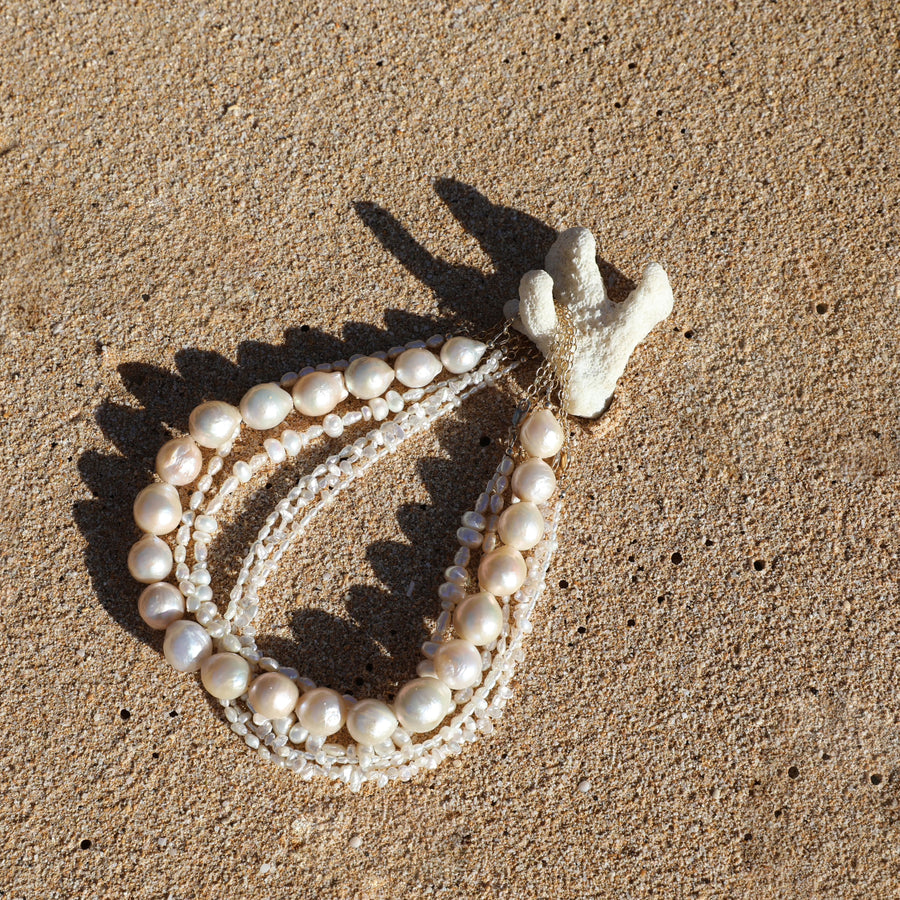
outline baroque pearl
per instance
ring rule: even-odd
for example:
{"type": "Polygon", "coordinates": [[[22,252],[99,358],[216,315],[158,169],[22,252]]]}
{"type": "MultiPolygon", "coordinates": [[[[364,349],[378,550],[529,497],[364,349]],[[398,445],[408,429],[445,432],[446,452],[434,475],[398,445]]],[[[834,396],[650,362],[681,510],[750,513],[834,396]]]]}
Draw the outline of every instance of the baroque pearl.
{"type": "Polygon", "coordinates": [[[531,413],[520,426],[519,437],[523,447],[529,455],[543,459],[554,456],[562,448],[564,441],[564,436],[562,428],[553,414],[548,409],[540,409],[531,413]]]}
{"type": "Polygon", "coordinates": [[[156,483],[147,486],[138,493],[133,506],[134,519],[140,529],[150,534],[157,535],[169,534],[181,523],[182,507],[177,489],[170,484],[156,483]]]}
{"type": "Polygon", "coordinates": [[[522,501],[507,508],[500,516],[498,524],[498,532],[503,543],[520,551],[528,550],[536,546],[543,536],[545,524],[542,513],[535,504],[529,501],[522,501]]]}
{"type": "Polygon", "coordinates": [[[441,363],[450,373],[460,374],[471,370],[479,363],[487,348],[484,343],[465,337],[453,337],[444,344],[440,352],[441,363]]]}
{"type": "Polygon", "coordinates": [[[532,458],[517,466],[512,475],[511,484],[513,492],[522,500],[534,503],[542,503],[549,499],[555,491],[557,484],[556,477],[551,467],[541,459],[532,458]]]}
{"type": "Polygon", "coordinates": [[[274,672],[267,672],[255,678],[249,688],[248,699],[254,711],[269,719],[285,718],[292,713],[299,697],[299,689],[295,683],[285,675],[274,672]]]}
{"type": "Polygon", "coordinates": [[[189,418],[189,429],[191,436],[200,446],[212,449],[216,449],[229,441],[232,437],[240,422],[241,418],[239,410],[230,404],[220,401],[210,401],[201,404],[192,411],[189,418]]]}
{"type": "Polygon", "coordinates": [[[217,699],[230,700],[240,697],[247,689],[251,673],[249,664],[243,657],[237,654],[228,652],[221,652],[210,656],[201,663],[201,681],[208,692],[217,699]]]}
{"type": "Polygon", "coordinates": [[[450,688],[437,678],[425,677],[412,680],[401,687],[397,694],[394,704],[394,711],[401,725],[410,732],[421,733],[433,730],[445,717],[452,706],[452,697],[450,688]]]}
{"type": "Polygon", "coordinates": [[[240,413],[243,419],[249,427],[255,430],[267,430],[275,427],[281,423],[293,409],[293,400],[290,394],[275,383],[264,383],[253,387],[245,394],[240,403],[240,413]]]}
{"type": "Polygon", "coordinates": [[[199,475],[202,468],[203,458],[199,447],[191,437],[186,436],[168,441],[160,449],[156,458],[156,472],[163,481],[174,486],[185,486],[194,481],[199,475]]]}
{"type": "Polygon", "coordinates": [[[403,351],[394,363],[395,375],[401,383],[410,388],[420,388],[426,386],[440,373],[442,366],[438,359],[430,351],[420,348],[414,348],[403,351]]]}
{"type": "Polygon", "coordinates": [[[347,389],[354,397],[364,400],[370,400],[382,395],[394,380],[395,374],[391,366],[383,360],[372,357],[361,357],[350,363],[344,375],[347,389]]]}
{"type": "Polygon", "coordinates": [[[351,736],[362,745],[373,746],[380,744],[389,739],[396,729],[398,724],[398,720],[389,706],[381,701],[373,699],[365,699],[354,705],[347,713],[347,729],[351,736]]]}
{"type": "Polygon", "coordinates": [[[520,552],[512,547],[505,546],[494,550],[482,557],[478,570],[478,582],[482,589],[496,596],[509,596],[519,589],[524,584],[527,573],[526,563],[520,552]]]}
{"type": "Polygon", "coordinates": [[[454,610],[453,619],[454,631],[461,638],[477,646],[486,646],[498,638],[502,631],[503,623],[503,614],[500,606],[493,594],[483,591],[465,597],[454,610]]]}
{"type": "Polygon", "coordinates": [[[342,728],[345,720],[345,704],[341,696],[336,691],[326,688],[314,688],[303,695],[297,706],[297,713],[300,724],[312,735],[316,737],[326,737],[336,733],[342,728]]]}
{"type": "Polygon", "coordinates": [[[205,659],[212,654],[212,640],[204,628],[194,621],[179,619],[168,626],[164,640],[163,649],[166,660],[177,670],[183,672],[195,672],[205,659]]]}
{"type": "Polygon", "coordinates": [[[183,617],[185,609],[184,597],[175,586],[166,582],[157,582],[147,586],[142,592],[138,600],[138,607],[139,613],[144,622],[150,627],[157,630],[164,630],[173,622],[183,617]]]}
{"type": "Polygon", "coordinates": [[[329,413],[342,401],[349,395],[341,372],[321,372],[315,371],[304,376],[297,381],[293,389],[293,399],[295,407],[301,414],[312,417],[324,416],[329,413]]]}
{"type": "Polygon", "coordinates": [[[473,643],[462,639],[454,639],[441,644],[432,659],[437,677],[452,690],[462,690],[480,683],[482,675],[482,660],[480,652],[473,643]]]}
{"type": "Polygon", "coordinates": [[[132,577],[139,582],[148,584],[161,581],[169,575],[173,564],[173,557],[170,548],[163,540],[153,535],[145,535],[133,545],[129,552],[127,564],[132,577]]]}

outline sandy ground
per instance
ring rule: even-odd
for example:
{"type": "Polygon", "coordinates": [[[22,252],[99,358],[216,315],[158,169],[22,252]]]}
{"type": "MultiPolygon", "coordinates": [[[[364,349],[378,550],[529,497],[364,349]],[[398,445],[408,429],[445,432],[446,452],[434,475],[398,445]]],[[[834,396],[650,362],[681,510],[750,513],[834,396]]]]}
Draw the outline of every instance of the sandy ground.
{"type": "MultiPolygon", "coordinates": [[[[0,639],[5,679],[0,698],[0,894],[5,898],[688,898],[890,898],[900,895],[900,745],[897,646],[900,456],[900,258],[898,254],[898,15],[890,2],[410,4],[122,3],[12,3],[0,10],[0,356],[2,366],[0,639]],[[497,732],[426,778],[357,796],[265,767],[231,735],[193,677],[175,674],[134,610],[138,589],[125,572],[133,494],[150,480],[155,450],[202,398],[230,399],[291,369],[432,334],[495,326],[523,271],[540,264],[556,230],[576,224],[592,228],[617,298],[651,258],[666,265],[676,292],[675,314],[638,351],[621,383],[610,425],[579,426],[561,545],[512,700],[497,732]]],[[[287,558],[263,617],[264,642],[317,680],[362,694],[387,692],[414,672],[418,646],[438,611],[433,591],[452,551],[455,524],[494,465],[510,401],[487,395],[362,485],[287,558]]],[[[276,498],[276,483],[230,527],[229,560],[276,498]]]]}

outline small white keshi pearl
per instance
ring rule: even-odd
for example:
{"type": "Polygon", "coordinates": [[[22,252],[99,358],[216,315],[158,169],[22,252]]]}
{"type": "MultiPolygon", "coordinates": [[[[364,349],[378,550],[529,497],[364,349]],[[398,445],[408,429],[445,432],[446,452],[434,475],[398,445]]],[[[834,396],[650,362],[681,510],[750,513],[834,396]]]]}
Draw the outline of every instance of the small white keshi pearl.
{"type": "Polygon", "coordinates": [[[401,383],[410,388],[420,388],[429,384],[440,372],[442,367],[440,361],[430,351],[420,348],[405,350],[397,359],[394,364],[396,376],[401,383]]]}
{"type": "Polygon", "coordinates": [[[164,582],[158,582],[148,585],[142,592],[138,601],[138,607],[139,613],[144,622],[150,627],[157,630],[164,630],[173,622],[184,617],[185,603],[183,595],[174,585],[164,582]]]}
{"type": "Polygon", "coordinates": [[[436,676],[452,690],[462,690],[480,683],[482,675],[482,662],[481,653],[473,643],[462,639],[454,639],[440,645],[433,658],[436,676]]]}
{"type": "Polygon", "coordinates": [[[492,594],[485,592],[467,595],[458,605],[453,614],[453,623],[455,634],[477,646],[486,646],[498,638],[502,631],[503,623],[503,615],[500,605],[492,594]]]}
{"type": "Polygon", "coordinates": [[[323,416],[329,413],[342,401],[349,395],[344,383],[344,377],[339,371],[330,373],[315,371],[304,376],[298,380],[293,389],[293,399],[295,407],[301,414],[312,417],[323,416]]]}
{"type": "Polygon", "coordinates": [[[389,739],[396,729],[398,724],[398,720],[389,706],[381,701],[373,699],[365,699],[356,704],[348,711],[346,724],[348,732],[359,743],[365,746],[375,746],[389,739]]]}
{"type": "Polygon", "coordinates": [[[433,730],[445,717],[452,706],[452,695],[449,687],[437,678],[424,677],[415,679],[407,683],[398,691],[394,704],[394,711],[401,725],[410,732],[421,733],[433,730]]]}
{"type": "Polygon", "coordinates": [[[281,423],[293,409],[293,400],[290,394],[277,384],[273,383],[265,383],[252,387],[242,398],[239,409],[244,422],[251,428],[255,430],[267,430],[275,427],[281,423]]]}
{"type": "Polygon", "coordinates": [[[563,446],[564,436],[562,428],[553,414],[548,409],[540,409],[530,414],[520,426],[519,437],[523,447],[529,455],[543,459],[554,456],[563,446]]]}
{"type": "Polygon", "coordinates": [[[478,341],[464,337],[453,337],[443,345],[439,354],[444,367],[453,374],[460,374],[471,370],[479,363],[486,350],[486,345],[478,341]]]}
{"type": "Polygon", "coordinates": [[[395,376],[393,368],[383,360],[372,357],[361,357],[350,363],[344,375],[347,389],[353,396],[363,400],[370,400],[381,396],[388,388],[393,381],[395,376]]]}
{"type": "Polygon", "coordinates": [[[517,466],[512,475],[511,486],[514,494],[522,500],[529,501],[533,503],[543,503],[552,496],[556,489],[557,483],[556,477],[551,466],[541,459],[532,458],[517,466]]]}
{"type": "Polygon", "coordinates": [[[156,472],[163,481],[174,486],[185,486],[195,480],[199,475],[202,469],[203,458],[199,447],[191,437],[186,436],[168,441],[160,449],[156,458],[156,472]]]}
{"type": "Polygon", "coordinates": [[[346,705],[340,694],[328,688],[316,688],[305,693],[297,705],[297,713],[300,724],[312,735],[318,737],[326,737],[340,731],[344,724],[346,713],[346,705]]]}
{"type": "Polygon", "coordinates": [[[168,534],[181,524],[182,508],[177,489],[170,484],[156,483],[147,486],[138,493],[133,506],[134,519],[138,527],[149,534],[158,535],[168,534]]]}
{"type": "Polygon", "coordinates": [[[239,698],[247,689],[251,673],[249,664],[243,657],[234,653],[222,652],[211,655],[201,663],[201,681],[208,692],[218,699],[229,700],[239,698]]]}
{"type": "Polygon", "coordinates": [[[500,516],[498,524],[498,532],[503,543],[520,551],[528,550],[536,546],[543,536],[545,526],[542,513],[535,504],[529,501],[522,501],[507,508],[500,516]]]}
{"type": "Polygon", "coordinates": [[[268,719],[284,718],[292,713],[299,697],[299,688],[291,679],[284,675],[274,672],[267,672],[254,679],[249,689],[248,700],[254,711],[268,719]]]}
{"type": "Polygon", "coordinates": [[[484,590],[496,596],[509,596],[519,589],[524,583],[527,575],[527,569],[525,561],[520,552],[512,547],[505,546],[490,552],[483,557],[478,567],[478,579],[480,587],[484,590]]]}
{"type": "Polygon", "coordinates": [[[202,626],[191,620],[179,619],[167,627],[163,647],[166,660],[177,670],[183,672],[193,672],[200,668],[202,662],[212,654],[212,641],[210,636],[202,626]]]}
{"type": "Polygon", "coordinates": [[[172,568],[173,560],[172,552],[166,542],[153,535],[145,535],[132,546],[128,556],[128,568],[133,578],[139,582],[149,584],[163,580],[168,576],[172,568]]]}
{"type": "Polygon", "coordinates": [[[216,449],[229,441],[233,435],[240,422],[241,418],[239,410],[231,405],[222,401],[210,401],[201,404],[192,411],[189,418],[189,430],[192,437],[200,446],[212,449],[216,449]]]}

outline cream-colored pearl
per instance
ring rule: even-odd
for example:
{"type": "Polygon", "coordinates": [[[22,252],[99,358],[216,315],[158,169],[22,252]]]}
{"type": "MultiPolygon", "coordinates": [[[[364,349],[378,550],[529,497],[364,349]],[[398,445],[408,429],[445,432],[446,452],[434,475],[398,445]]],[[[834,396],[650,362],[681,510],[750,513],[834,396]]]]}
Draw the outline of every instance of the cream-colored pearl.
{"type": "Polygon", "coordinates": [[[348,396],[342,373],[338,372],[327,373],[318,371],[307,374],[298,380],[293,389],[293,399],[295,407],[301,414],[312,417],[324,416],[329,413],[342,401],[348,396]]]}
{"type": "Polygon", "coordinates": [[[428,385],[440,372],[442,367],[440,361],[429,350],[419,348],[405,350],[396,360],[394,366],[397,379],[408,388],[419,388],[428,385]]]}
{"type": "Polygon", "coordinates": [[[473,643],[462,639],[453,639],[440,645],[432,659],[437,677],[452,690],[462,690],[480,683],[482,676],[482,662],[481,653],[473,643]]]}
{"type": "Polygon", "coordinates": [[[503,623],[503,614],[500,606],[493,594],[483,591],[465,597],[456,607],[453,614],[453,622],[454,632],[461,638],[477,646],[486,646],[498,638],[502,631],[503,623]]]}
{"type": "Polygon", "coordinates": [[[300,724],[312,735],[318,737],[326,737],[338,732],[343,727],[346,713],[345,704],[340,694],[328,688],[314,688],[304,694],[297,706],[297,713],[300,724]]]}
{"type": "Polygon", "coordinates": [[[557,480],[552,468],[544,460],[532,458],[517,466],[512,474],[511,485],[514,494],[522,500],[534,503],[542,503],[549,499],[555,491],[557,486],[557,480]]]}
{"type": "Polygon", "coordinates": [[[133,505],[133,514],[136,523],[141,530],[154,535],[168,534],[180,525],[182,513],[182,507],[177,489],[172,484],[156,483],[147,486],[138,493],[133,505]]]}
{"type": "Polygon", "coordinates": [[[347,730],[356,741],[365,746],[374,746],[388,740],[397,728],[398,720],[389,706],[381,701],[373,699],[365,699],[352,706],[347,713],[347,730]]]}
{"type": "Polygon", "coordinates": [[[299,689],[295,683],[285,675],[275,672],[266,672],[253,680],[248,692],[248,700],[254,711],[269,719],[285,718],[292,713],[299,697],[299,689]]]}
{"type": "Polygon", "coordinates": [[[421,733],[433,730],[445,717],[452,707],[452,696],[450,688],[437,678],[425,677],[412,680],[401,687],[396,696],[394,704],[394,711],[401,725],[410,732],[421,733]]]}
{"type": "Polygon", "coordinates": [[[240,413],[245,423],[254,430],[269,430],[280,424],[294,408],[293,397],[276,383],[264,383],[253,387],[245,394],[240,403],[240,413]]]}
{"type": "Polygon", "coordinates": [[[529,455],[543,459],[554,456],[562,448],[564,441],[564,434],[561,426],[553,414],[548,409],[539,409],[529,415],[520,426],[519,435],[522,446],[529,455]]]}
{"type": "Polygon", "coordinates": [[[350,363],[344,374],[346,387],[353,396],[363,400],[370,400],[381,396],[393,382],[395,375],[393,368],[383,360],[372,357],[362,357],[350,363]]]}
{"type": "Polygon", "coordinates": [[[193,672],[200,668],[203,661],[212,654],[212,640],[204,628],[193,620],[179,619],[168,626],[163,643],[163,649],[166,660],[177,670],[183,672],[193,672]]]}
{"type": "Polygon", "coordinates": [[[241,420],[240,411],[231,405],[222,401],[210,401],[201,404],[192,411],[189,418],[189,429],[191,436],[200,446],[212,449],[216,449],[231,440],[241,420]]]}
{"type": "Polygon", "coordinates": [[[465,337],[452,337],[442,347],[440,353],[441,362],[448,371],[454,374],[460,374],[469,371],[477,366],[487,349],[484,343],[465,337]]]}
{"type": "Polygon", "coordinates": [[[545,525],[542,513],[534,503],[527,501],[522,501],[509,506],[500,516],[497,529],[503,543],[520,551],[526,551],[536,546],[543,536],[545,525]]]}
{"type": "Polygon", "coordinates": [[[519,589],[524,583],[527,573],[526,563],[520,552],[512,547],[505,546],[494,550],[482,557],[478,570],[478,579],[480,587],[484,590],[498,597],[509,596],[519,589]]]}
{"type": "Polygon", "coordinates": [[[250,680],[251,672],[250,667],[246,659],[237,654],[228,652],[220,652],[212,655],[203,661],[201,668],[201,681],[208,692],[217,699],[228,700],[236,699],[246,692],[250,680]]]}
{"type": "Polygon", "coordinates": [[[156,472],[163,481],[174,486],[186,486],[195,480],[201,472],[203,461],[201,450],[191,437],[186,436],[168,441],[160,449],[156,458],[156,472]]]}
{"type": "Polygon", "coordinates": [[[129,552],[127,564],[132,577],[139,582],[148,584],[161,581],[167,577],[172,569],[173,561],[172,553],[168,545],[158,537],[151,535],[145,535],[133,545],[129,552]]]}
{"type": "Polygon", "coordinates": [[[164,630],[173,622],[183,617],[185,609],[185,603],[183,595],[174,585],[164,582],[157,582],[147,586],[142,592],[138,601],[138,607],[139,613],[144,622],[150,627],[157,630],[164,630]]]}

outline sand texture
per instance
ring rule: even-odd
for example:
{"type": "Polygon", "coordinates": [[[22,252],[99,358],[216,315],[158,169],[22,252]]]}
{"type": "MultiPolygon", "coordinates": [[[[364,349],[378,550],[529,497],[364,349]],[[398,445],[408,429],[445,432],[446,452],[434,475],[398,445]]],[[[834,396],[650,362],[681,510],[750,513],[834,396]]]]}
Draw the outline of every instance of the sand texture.
{"type": "MultiPolygon", "coordinates": [[[[10,2],[0,8],[0,644],[4,677],[0,700],[0,896],[11,898],[516,898],[894,898],[900,895],[900,704],[897,653],[900,600],[900,452],[899,17],[893,2],[394,3],[10,2]],[[539,266],[557,231],[576,224],[593,230],[613,297],[621,300],[650,259],[664,264],[676,293],[674,314],[636,350],[606,419],[576,426],[560,546],[513,695],[497,731],[433,773],[381,791],[303,783],[259,761],[230,731],[194,676],[179,675],[162,660],[160,637],[140,622],[124,558],[136,535],[130,507],[167,435],[185,433],[189,411],[204,398],[238,401],[247,387],[301,367],[448,331],[494,328],[524,271],[539,266]]],[[[454,530],[492,472],[513,404],[509,394],[486,392],[358,485],[290,553],[266,593],[259,642],[318,682],[363,696],[386,696],[411,675],[440,608],[435,591],[455,549],[454,530]]],[[[290,480],[285,471],[245,498],[214,548],[227,575],[290,480]]]]}

